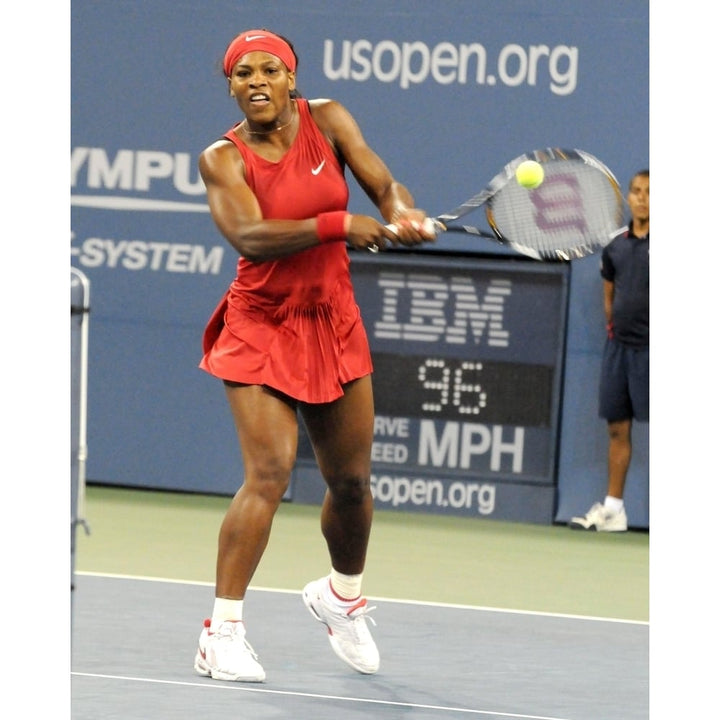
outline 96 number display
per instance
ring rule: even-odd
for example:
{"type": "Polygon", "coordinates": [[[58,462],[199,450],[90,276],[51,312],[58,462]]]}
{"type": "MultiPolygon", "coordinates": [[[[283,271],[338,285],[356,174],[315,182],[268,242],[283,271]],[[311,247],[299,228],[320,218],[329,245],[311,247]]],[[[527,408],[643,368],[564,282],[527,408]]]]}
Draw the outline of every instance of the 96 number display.
{"type": "Polygon", "coordinates": [[[373,377],[376,414],[415,417],[430,417],[438,419],[547,427],[551,421],[554,368],[548,366],[471,360],[446,356],[402,356],[376,352],[372,354],[375,371],[373,377]]]}
{"type": "Polygon", "coordinates": [[[455,361],[443,358],[427,358],[418,365],[417,379],[423,389],[430,393],[437,392],[437,399],[422,402],[421,408],[425,413],[441,413],[448,405],[460,415],[477,416],[487,403],[487,395],[483,388],[479,376],[483,366],[481,362],[467,360],[455,361]]]}

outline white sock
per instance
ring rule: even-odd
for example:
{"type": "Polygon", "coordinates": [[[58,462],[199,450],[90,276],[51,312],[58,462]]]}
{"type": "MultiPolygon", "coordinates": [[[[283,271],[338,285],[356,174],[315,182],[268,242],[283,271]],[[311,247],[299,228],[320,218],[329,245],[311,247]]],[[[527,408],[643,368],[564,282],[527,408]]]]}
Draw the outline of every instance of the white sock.
{"type": "Polygon", "coordinates": [[[331,567],[329,588],[331,597],[329,598],[337,602],[349,602],[357,600],[361,596],[362,574],[354,575],[349,575],[341,574],[331,567]]]}
{"type": "Polygon", "coordinates": [[[624,506],[624,502],[622,498],[618,498],[607,495],[604,502],[604,507],[609,510],[613,513],[616,514],[622,511],[624,506]]]}
{"type": "Polygon", "coordinates": [[[216,597],[214,603],[213,611],[211,621],[210,632],[216,632],[219,626],[222,622],[230,620],[235,621],[243,621],[243,600],[238,600],[216,597]]]}

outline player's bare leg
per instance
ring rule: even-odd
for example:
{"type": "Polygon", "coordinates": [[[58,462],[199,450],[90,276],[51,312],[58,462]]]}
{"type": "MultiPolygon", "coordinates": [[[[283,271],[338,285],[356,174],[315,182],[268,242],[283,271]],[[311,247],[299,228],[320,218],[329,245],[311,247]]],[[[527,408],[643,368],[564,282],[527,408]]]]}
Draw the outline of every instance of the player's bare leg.
{"type": "Polygon", "coordinates": [[[631,458],[632,447],[631,440],[631,419],[608,423],[609,444],[608,449],[608,495],[615,498],[622,499],[624,494],[624,489],[631,458]]]}
{"type": "Polygon", "coordinates": [[[216,593],[219,597],[243,598],[267,545],[274,516],[287,489],[297,451],[297,421],[294,407],[287,399],[259,386],[226,386],[226,392],[240,442],[244,472],[243,483],[231,502],[220,529],[218,550],[216,580],[216,593]]]}
{"type": "Polygon", "coordinates": [[[246,639],[243,609],[245,593],[267,545],[274,515],[287,488],[297,449],[297,421],[294,403],[259,386],[226,385],[226,391],[242,450],[245,475],[243,483],[230,504],[220,529],[217,554],[215,602],[211,619],[207,620],[200,636],[195,661],[195,672],[219,680],[263,682],[265,673],[254,650],[246,639]]]}
{"type": "Polygon", "coordinates": [[[367,601],[360,593],[373,514],[373,500],[370,488],[370,465],[374,417],[372,388],[369,376],[347,384],[343,398],[325,406],[303,406],[302,410],[323,477],[328,485],[321,514],[321,527],[328,546],[331,563],[331,575],[307,584],[303,592],[303,600],[313,616],[329,628],[328,638],[335,653],[358,672],[371,675],[379,668],[379,654],[366,623],[367,601]]]}

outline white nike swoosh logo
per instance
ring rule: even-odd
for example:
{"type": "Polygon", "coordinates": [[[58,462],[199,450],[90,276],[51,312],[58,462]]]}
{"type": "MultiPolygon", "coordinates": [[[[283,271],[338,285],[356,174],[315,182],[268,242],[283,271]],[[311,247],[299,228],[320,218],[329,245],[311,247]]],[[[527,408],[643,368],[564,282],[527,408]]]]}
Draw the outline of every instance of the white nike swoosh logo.
{"type": "Polygon", "coordinates": [[[312,172],[313,175],[318,175],[321,171],[323,168],[325,164],[325,160],[323,160],[316,168],[312,168],[311,172],[312,172]]]}
{"type": "Polygon", "coordinates": [[[256,39],[260,39],[265,37],[267,36],[261,35],[254,35],[252,36],[248,36],[244,39],[248,42],[256,39]]]}

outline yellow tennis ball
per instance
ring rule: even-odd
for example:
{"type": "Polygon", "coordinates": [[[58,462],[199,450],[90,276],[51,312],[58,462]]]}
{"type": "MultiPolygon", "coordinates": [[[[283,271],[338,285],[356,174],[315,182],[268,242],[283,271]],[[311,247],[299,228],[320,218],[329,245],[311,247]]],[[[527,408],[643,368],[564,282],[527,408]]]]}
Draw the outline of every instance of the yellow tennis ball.
{"type": "Polygon", "coordinates": [[[544,171],[541,164],[532,160],[526,160],[519,164],[516,170],[516,178],[518,183],[523,187],[529,189],[537,188],[544,181],[544,171]]]}

